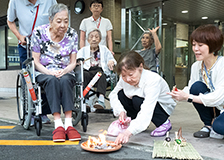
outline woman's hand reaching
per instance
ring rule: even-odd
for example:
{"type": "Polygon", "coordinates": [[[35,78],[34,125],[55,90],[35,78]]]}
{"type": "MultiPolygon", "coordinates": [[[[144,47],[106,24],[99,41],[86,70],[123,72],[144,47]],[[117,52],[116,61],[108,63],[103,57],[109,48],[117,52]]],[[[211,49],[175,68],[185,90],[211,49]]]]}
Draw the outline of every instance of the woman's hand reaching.
{"type": "Polygon", "coordinates": [[[160,27],[160,26],[155,27],[157,28],[151,28],[153,29],[148,28],[148,30],[153,34],[151,35],[155,34],[160,27]]]}
{"type": "Polygon", "coordinates": [[[187,101],[189,96],[189,94],[184,92],[185,91],[180,90],[175,87],[174,87],[172,91],[168,93],[167,94],[171,95],[173,99],[177,100],[178,101],[185,101],[183,100],[187,101]]]}
{"type": "Polygon", "coordinates": [[[124,132],[119,134],[116,139],[115,142],[116,145],[127,143],[129,140],[129,139],[131,136],[132,135],[130,131],[126,129],[124,132]]]}

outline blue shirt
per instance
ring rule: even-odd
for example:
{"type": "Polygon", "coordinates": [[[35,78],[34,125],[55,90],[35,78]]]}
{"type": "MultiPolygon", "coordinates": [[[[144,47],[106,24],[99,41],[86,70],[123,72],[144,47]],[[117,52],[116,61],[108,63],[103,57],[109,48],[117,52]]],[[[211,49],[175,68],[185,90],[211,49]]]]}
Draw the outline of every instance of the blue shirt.
{"type": "Polygon", "coordinates": [[[35,26],[39,26],[44,24],[48,24],[49,22],[48,10],[52,5],[57,4],[57,1],[55,0],[37,0],[34,6],[31,2],[30,2],[27,0],[10,0],[7,12],[7,17],[8,21],[12,22],[15,21],[16,18],[18,18],[19,26],[19,33],[24,36],[28,36],[31,35],[33,23],[34,21],[37,9],[38,4],[39,5],[39,9],[35,26]]]}

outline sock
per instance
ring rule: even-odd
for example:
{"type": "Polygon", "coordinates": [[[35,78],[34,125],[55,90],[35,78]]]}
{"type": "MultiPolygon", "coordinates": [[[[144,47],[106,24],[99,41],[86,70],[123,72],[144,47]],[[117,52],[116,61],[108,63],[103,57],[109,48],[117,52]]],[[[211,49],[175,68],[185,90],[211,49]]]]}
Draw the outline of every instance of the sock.
{"type": "Polygon", "coordinates": [[[169,123],[169,122],[168,118],[163,124],[165,124],[169,123]]]}
{"type": "Polygon", "coordinates": [[[72,120],[72,118],[65,118],[65,129],[66,131],[69,126],[73,127],[72,120]]]}
{"type": "Polygon", "coordinates": [[[104,96],[101,94],[100,93],[98,100],[104,103],[104,96]]]}
{"type": "Polygon", "coordinates": [[[204,127],[199,131],[210,132],[210,130],[208,128],[204,127]]]}
{"type": "Polygon", "coordinates": [[[55,129],[61,126],[62,127],[64,127],[63,123],[61,119],[62,118],[55,120],[54,119],[55,129]]]}

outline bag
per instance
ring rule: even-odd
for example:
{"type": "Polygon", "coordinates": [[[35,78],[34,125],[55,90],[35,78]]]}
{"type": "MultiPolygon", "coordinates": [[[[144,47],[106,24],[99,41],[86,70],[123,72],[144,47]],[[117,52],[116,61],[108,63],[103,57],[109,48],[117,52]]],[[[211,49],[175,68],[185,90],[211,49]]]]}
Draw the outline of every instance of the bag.
{"type": "Polygon", "coordinates": [[[123,124],[118,120],[113,121],[108,128],[107,135],[114,136],[116,137],[117,136],[121,133],[125,131],[128,127],[131,121],[131,118],[129,117],[127,117],[126,122],[128,123],[123,124]]]}

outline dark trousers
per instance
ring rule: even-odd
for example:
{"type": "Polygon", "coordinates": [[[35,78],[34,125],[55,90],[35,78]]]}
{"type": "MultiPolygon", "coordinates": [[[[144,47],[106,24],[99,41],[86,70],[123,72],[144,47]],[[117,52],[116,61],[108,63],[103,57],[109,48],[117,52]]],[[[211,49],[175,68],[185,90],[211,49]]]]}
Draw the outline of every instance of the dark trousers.
{"type": "MultiPolygon", "coordinates": [[[[199,114],[200,118],[204,124],[205,125],[211,126],[212,124],[213,119],[215,118],[214,113],[213,107],[211,106],[205,106],[202,104],[197,103],[193,103],[194,106],[199,114]]],[[[196,82],[191,86],[190,90],[190,94],[197,95],[201,94],[199,93],[205,94],[210,92],[210,90],[211,89],[207,88],[206,84],[202,83],[204,82],[198,81],[196,82]]],[[[216,107],[215,110],[217,116],[218,116],[220,112],[216,107]]]]}
{"type": "Polygon", "coordinates": [[[75,83],[75,78],[74,76],[70,74],[66,74],[64,75],[60,78],[56,78],[55,76],[43,74],[41,74],[36,77],[37,82],[44,88],[44,92],[45,90],[47,100],[52,114],[55,113],[61,113],[61,109],[60,106],[61,104],[63,108],[63,112],[71,111],[74,105],[73,96],[73,91],[75,83]]]}
{"type": "Polygon", "coordinates": [[[218,133],[219,134],[224,135],[224,112],[218,116],[214,121],[212,126],[214,131],[218,133]]]}
{"type": "Polygon", "coordinates": [[[98,81],[95,83],[94,88],[95,86],[97,90],[96,90],[98,95],[101,94],[103,94],[105,96],[107,85],[106,76],[103,71],[101,67],[100,67],[94,66],[96,67],[90,67],[90,69],[88,70],[84,70],[84,88],[86,87],[93,78],[97,72],[101,72],[102,74],[98,81]]]}
{"type": "MultiPolygon", "coordinates": [[[[127,111],[127,116],[130,117],[132,118],[130,119],[134,119],[136,118],[138,113],[140,110],[141,104],[142,104],[144,100],[145,99],[137,96],[133,96],[132,99],[130,99],[125,95],[123,90],[120,90],[118,93],[118,98],[126,111],[127,111]]],[[[151,120],[154,124],[157,127],[161,126],[168,118],[169,116],[160,105],[158,102],[157,103],[154,110],[153,116],[151,120]]]]}
{"type": "Polygon", "coordinates": [[[23,64],[22,64],[27,58],[27,52],[26,48],[24,48],[20,45],[18,45],[19,54],[20,58],[20,66],[23,68],[27,67],[23,64]]]}

